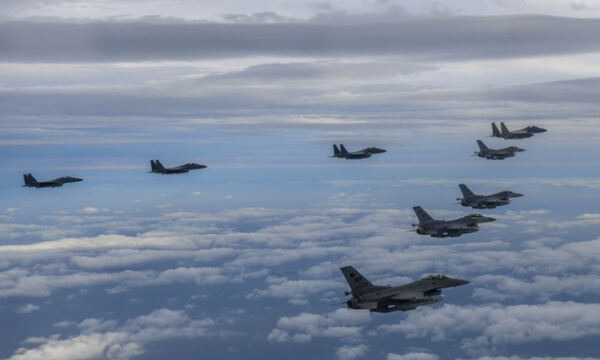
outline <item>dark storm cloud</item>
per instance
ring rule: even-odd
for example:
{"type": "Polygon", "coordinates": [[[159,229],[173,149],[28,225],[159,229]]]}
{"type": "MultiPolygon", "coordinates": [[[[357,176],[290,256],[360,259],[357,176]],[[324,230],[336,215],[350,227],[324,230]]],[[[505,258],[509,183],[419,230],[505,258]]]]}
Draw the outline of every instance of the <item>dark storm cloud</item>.
{"type": "Polygon", "coordinates": [[[505,58],[595,51],[600,49],[600,40],[596,35],[600,30],[600,20],[559,18],[538,16],[508,16],[504,17],[463,17],[431,18],[398,22],[369,24],[325,25],[312,23],[292,24],[227,24],[177,23],[160,24],[145,22],[51,23],[27,22],[12,22],[0,24],[0,61],[21,62],[86,62],[193,59],[263,55],[292,56],[325,56],[382,54],[411,56],[426,59],[452,59],[505,58]]]}

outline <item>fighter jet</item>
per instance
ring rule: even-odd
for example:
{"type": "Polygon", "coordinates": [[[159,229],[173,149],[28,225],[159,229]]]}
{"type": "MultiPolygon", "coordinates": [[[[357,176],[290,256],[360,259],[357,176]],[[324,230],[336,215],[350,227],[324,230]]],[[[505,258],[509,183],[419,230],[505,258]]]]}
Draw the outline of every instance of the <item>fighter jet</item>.
{"type": "Polygon", "coordinates": [[[491,195],[479,195],[475,194],[464,184],[459,184],[459,187],[463,195],[463,198],[457,198],[461,205],[467,207],[471,207],[474,209],[493,209],[499,206],[510,204],[510,198],[519,197],[524,195],[509,190],[505,190],[491,195]]]}
{"type": "Polygon", "coordinates": [[[526,150],[515,146],[508,147],[501,149],[490,149],[480,140],[476,140],[479,147],[480,151],[475,153],[477,156],[488,159],[496,160],[500,160],[504,159],[508,157],[514,157],[516,152],[521,152],[526,150]]]}
{"type": "Polygon", "coordinates": [[[33,187],[37,188],[54,187],[59,187],[66,183],[79,182],[83,180],[83,179],[72,177],[70,176],[62,177],[47,181],[39,182],[33,177],[31,173],[23,175],[24,179],[24,187],[33,187]]]}
{"type": "Polygon", "coordinates": [[[495,123],[492,123],[492,127],[493,137],[498,137],[506,139],[516,139],[527,138],[532,136],[537,133],[542,133],[548,130],[534,126],[529,126],[520,130],[510,131],[508,129],[502,121],[501,124],[501,133],[497,128],[495,123]]]}
{"type": "Polygon", "coordinates": [[[351,266],[347,266],[340,269],[345,277],[351,289],[351,292],[346,292],[345,295],[353,295],[346,303],[347,307],[353,309],[368,309],[372,312],[386,313],[396,311],[407,311],[415,309],[419,306],[432,304],[443,300],[440,289],[464,285],[470,282],[466,280],[451,278],[442,274],[435,274],[429,275],[417,281],[399,286],[382,286],[374,285],[365,278],[356,270],[351,266]]]}
{"type": "Polygon", "coordinates": [[[176,167],[169,168],[165,168],[159,160],[151,160],[151,172],[155,173],[166,174],[173,174],[186,173],[190,171],[190,170],[207,168],[207,166],[199,164],[193,163],[187,163],[183,165],[176,167]]]}
{"type": "Polygon", "coordinates": [[[434,238],[457,237],[463,234],[475,232],[479,230],[479,223],[494,222],[496,219],[489,217],[482,216],[481,214],[475,213],[453,220],[435,220],[419,206],[413,208],[420,224],[413,224],[414,227],[417,227],[416,233],[420,235],[429,235],[434,238]]]}
{"type": "Polygon", "coordinates": [[[332,157],[350,159],[359,159],[368,158],[372,156],[370,155],[386,152],[386,150],[375,147],[370,147],[360,150],[353,152],[348,152],[344,145],[340,143],[341,152],[335,144],[333,146],[333,151],[334,153],[332,157]]]}

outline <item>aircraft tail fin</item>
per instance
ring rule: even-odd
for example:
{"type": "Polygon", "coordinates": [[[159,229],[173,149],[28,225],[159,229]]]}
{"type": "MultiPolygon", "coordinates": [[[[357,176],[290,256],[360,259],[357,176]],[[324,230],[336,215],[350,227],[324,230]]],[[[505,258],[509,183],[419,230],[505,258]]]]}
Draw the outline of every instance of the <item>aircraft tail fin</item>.
{"type": "Polygon", "coordinates": [[[156,170],[160,172],[165,171],[166,171],[166,170],[162,164],[159,160],[155,160],[154,164],[156,168],[156,170]]]}
{"type": "Polygon", "coordinates": [[[510,134],[510,132],[503,122],[501,122],[501,132],[503,136],[510,134]]]}
{"type": "Polygon", "coordinates": [[[432,221],[433,221],[433,218],[423,209],[419,206],[415,207],[413,209],[418,219],[420,224],[425,223],[432,221]]]}
{"type": "Polygon", "coordinates": [[[428,222],[433,221],[433,219],[423,208],[419,206],[416,206],[412,209],[415,211],[415,215],[417,215],[417,219],[419,219],[419,224],[422,224],[428,222]]]}
{"type": "Polygon", "coordinates": [[[488,150],[488,148],[481,140],[477,140],[477,143],[481,152],[484,152],[488,150]]]}
{"type": "Polygon", "coordinates": [[[340,144],[341,154],[345,156],[346,154],[347,156],[348,152],[344,145],[342,144],[340,144]]]}
{"type": "Polygon", "coordinates": [[[464,184],[459,184],[459,187],[462,193],[465,198],[468,197],[472,196],[475,194],[464,184]]]}
{"type": "Polygon", "coordinates": [[[494,122],[492,122],[492,127],[493,137],[502,137],[502,135],[501,133],[494,122]]]}
{"type": "Polygon", "coordinates": [[[359,294],[365,289],[369,288],[374,285],[363,276],[355,269],[351,266],[341,267],[340,269],[342,272],[351,289],[353,294],[359,294]]]}
{"type": "Polygon", "coordinates": [[[333,148],[334,156],[336,157],[341,155],[341,152],[337,146],[338,145],[333,144],[333,148]]]}
{"type": "Polygon", "coordinates": [[[25,184],[25,186],[36,186],[38,183],[36,179],[29,173],[30,174],[25,174],[23,175],[25,184]]]}

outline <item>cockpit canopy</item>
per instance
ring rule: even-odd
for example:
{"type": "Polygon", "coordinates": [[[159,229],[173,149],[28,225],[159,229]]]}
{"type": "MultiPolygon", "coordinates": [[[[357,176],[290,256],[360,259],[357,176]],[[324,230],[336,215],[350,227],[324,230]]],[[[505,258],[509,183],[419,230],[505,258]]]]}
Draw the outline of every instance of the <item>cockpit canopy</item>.
{"type": "Polygon", "coordinates": [[[437,274],[431,274],[424,277],[423,280],[440,280],[447,279],[447,275],[446,277],[445,275],[440,273],[435,273],[437,274]]]}
{"type": "Polygon", "coordinates": [[[471,216],[469,217],[478,218],[484,217],[479,213],[473,213],[469,215],[471,216]]]}

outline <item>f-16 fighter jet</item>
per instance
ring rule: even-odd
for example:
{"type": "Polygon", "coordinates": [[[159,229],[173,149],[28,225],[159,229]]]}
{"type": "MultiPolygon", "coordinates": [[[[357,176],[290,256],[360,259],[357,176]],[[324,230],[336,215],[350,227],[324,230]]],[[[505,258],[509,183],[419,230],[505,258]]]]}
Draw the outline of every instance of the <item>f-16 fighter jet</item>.
{"type": "Polygon", "coordinates": [[[365,278],[356,270],[351,266],[347,266],[340,269],[345,277],[352,291],[345,294],[353,297],[346,302],[347,307],[353,309],[368,309],[372,312],[386,313],[396,311],[407,311],[415,309],[419,306],[432,304],[443,300],[440,289],[460,286],[470,283],[466,280],[450,278],[442,274],[437,274],[429,275],[417,281],[407,284],[399,286],[382,286],[374,285],[365,278]]]}
{"type": "Polygon", "coordinates": [[[352,152],[348,152],[344,145],[340,144],[341,151],[334,143],[333,147],[334,155],[331,157],[350,159],[359,159],[368,158],[372,156],[370,155],[386,152],[386,150],[374,147],[369,147],[358,151],[352,152]]]}
{"type": "Polygon", "coordinates": [[[508,157],[514,157],[516,152],[521,152],[526,150],[515,146],[508,147],[501,149],[490,149],[480,140],[476,140],[479,147],[480,151],[475,153],[477,156],[488,159],[496,160],[500,160],[504,159],[508,157]]]}
{"type": "Polygon", "coordinates": [[[23,174],[24,180],[24,187],[33,187],[37,188],[54,187],[59,187],[66,183],[79,182],[83,180],[83,179],[73,177],[69,176],[57,178],[52,180],[39,182],[30,174],[23,174]]]}
{"type": "Polygon", "coordinates": [[[167,168],[164,167],[159,160],[151,160],[151,172],[155,173],[166,174],[173,174],[186,173],[190,171],[190,170],[207,168],[207,166],[199,164],[193,163],[187,163],[183,165],[177,167],[167,168]]]}
{"type": "Polygon", "coordinates": [[[492,127],[493,137],[498,137],[506,139],[514,139],[527,138],[532,136],[537,133],[542,133],[548,130],[534,126],[529,126],[525,128],[513,131],[509,131],[503,122],[501,122],[501,131],[498,130],[495,123],[492,123],[492,127]]]}
{"type": "Polygon", "coordinates": [[[479,223],[494,222],[496,219],[489,217],[482,216],[481,214],[475,213],[453,220],[435,220],[419,206],[413,208],[420,224],[412,224],[418,229],[414,230],[418,235],[428,235],[432,237],[442,238],[447,237],[457,237],[463,234],[475,232],[479,230],[479,223]]]}
{"type": "Polygon", "coordinates": [[[499,206],[510,204],[510,198],[519,197],[524,195],[508,190],[506,190],[490,195],[479,195],[475,194],[464,184],[459,184],[459,187],[463,195],[463,198],[457,198],[460,202],[462,206],[471,207],[474,209],[493,209],[499,206]]]}

